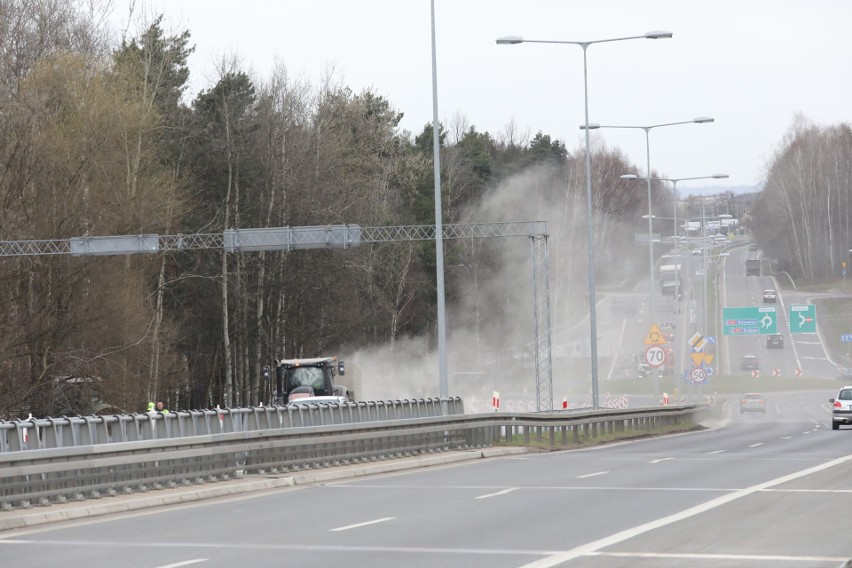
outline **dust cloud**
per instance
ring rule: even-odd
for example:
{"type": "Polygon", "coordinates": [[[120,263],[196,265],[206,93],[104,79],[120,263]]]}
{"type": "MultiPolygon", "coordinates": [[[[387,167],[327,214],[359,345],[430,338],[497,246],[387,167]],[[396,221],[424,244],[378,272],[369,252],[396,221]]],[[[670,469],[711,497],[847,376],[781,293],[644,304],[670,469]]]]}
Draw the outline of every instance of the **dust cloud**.
{"type": "MultiPolygon", "coordinates": [[[[464,397],[468,410],[488,411],[493,391],[499,391],[503,407],[534,410],[536,397],[533,276],[533,248],[529,237],[445,241],[445,273],[447,292],[448,395],[464,397]]],[[[547,220],[551,319],[553,343],[553,400],[568,396],[579,403],[589,399],[588,319],[586,215],[582,179],[568,178],[562,169],[541,165],[529,168],[489,191],[479,208],[461,222],[480,223],[547,220]],[[583,329],[579,340],[563,340],[564,330],[574,325],[583,329]]],[[[438,352],[435,337],[406,337],[386,345],[341,354],[357,377],[356,398],[363,400],[383,400],[439,396],[438,352]]],[[[615,234],[615,224],[600,224],[611,235],[615,234]]]]}

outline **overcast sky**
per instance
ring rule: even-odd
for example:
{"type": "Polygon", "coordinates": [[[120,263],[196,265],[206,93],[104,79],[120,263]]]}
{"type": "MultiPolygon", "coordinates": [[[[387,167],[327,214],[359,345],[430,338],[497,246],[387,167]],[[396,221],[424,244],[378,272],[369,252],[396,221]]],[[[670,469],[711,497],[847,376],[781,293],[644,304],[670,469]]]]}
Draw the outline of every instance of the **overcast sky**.
{"type": "MultiPolygon", "coordinates": [[[[779,147],[797,112],[820,126],[852,122],[852,0],[435,0],[439,117],[446,125],[459,113],[479,130],[499,136],[510,121],[533,136],[538,130],[564,141],[570,150],[580,147],[584,117],[582,49],[572,45],[496,45],[495,38],[511,35],[543,40],[583,41],[640,35],[652,30],[672,31],[673,39],[621,41],[588,47],[590,123],[645,126],[712,116],[715,124],[673,126],[650,130],[650,167],[664,176],[677,178],[726,173],[731,177],[713,185],[752,186],[761,183],[768,160],[779,147]]],[[[191,95],[215,83],[214,62],[235,53],[257,77],[268,77],[275,60],[283,62],[291,73],[317,82],[331,65],[356,93],[368,88],[388,99],[404,116],[402,127],[417,134],[432,117],[430,0],[137,0],[137,13],[165,13],[167,32],[190,29],[196,50],[191,59],[191,95]]],[[[601,130],[606,145],[621,149],[644,173],[646,160],[643,130],[601,130]]],[[[113,19],[127,21],[127,5],[117,0],[113,19]]],[[[708,185],[708,181],[680,182],[679,189],[708,185]]]]}

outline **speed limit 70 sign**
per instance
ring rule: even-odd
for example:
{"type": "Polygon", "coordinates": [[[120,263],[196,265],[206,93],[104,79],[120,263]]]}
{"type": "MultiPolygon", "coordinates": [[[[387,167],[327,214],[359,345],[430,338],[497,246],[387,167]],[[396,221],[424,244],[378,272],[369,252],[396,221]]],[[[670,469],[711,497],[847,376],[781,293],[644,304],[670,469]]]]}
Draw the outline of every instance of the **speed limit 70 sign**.
{"type": "Polygon", "coordinates": [[[645,359],[646,363],[653,367],[658,367],[664,365],[666,358],[666,352],[660,345],[650,345],[645,352],[645,359]]]}

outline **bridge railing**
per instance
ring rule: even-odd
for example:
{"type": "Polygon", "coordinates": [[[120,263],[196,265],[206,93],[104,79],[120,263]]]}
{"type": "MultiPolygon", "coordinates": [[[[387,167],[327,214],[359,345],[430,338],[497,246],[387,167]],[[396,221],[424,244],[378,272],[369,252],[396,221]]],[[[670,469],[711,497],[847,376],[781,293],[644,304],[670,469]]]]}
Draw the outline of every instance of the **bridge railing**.
{"type": "Polygon", "coordinates": [[[289,406],[266,406],[242,408],[178,411],[163,414],[147,413],[120,415],[86,416],[0,421],[0,454],[9,452],[188,437],[257,430],[365,422],[421,417],[441,416],[444,412],[451,415],[464,413],[462,400],[456,397],[442,400],[433,398],[329,404],[289,406]]]}
{"type": "MultiPolygon", "coordinates": [[[[580,440],[587,442],[621,431],[650,432],[664,426],[696,422],[708,408],[700,406],[588,411],[575,413],[504,414],[500,413],[414,417],[375,418],[371,421],[334,422],[348,416],[343,412],[356,412],[355,404],[342,408],[314,410],[315,423],[224,431],[218,433],[59,446],[50,448],[10,451],[0,454],[0,509],[5,510],[57,503],[223,480],[249,473],[280,474],[312,468],[365,462],[444,451],[479,448],[499,443],[537,442],[553,446],[580,440]]],[[[388,405],[364,405],[363,412],[390,415],[388,405]]],[[[113,421],[113,431],[133,430],[132,421],[113,421]]],[[[80,428],[80,440],[97,438],[98,432],[80,428]]],[[[311,409],[287,414],[290,419],[308,419],[311,409]]],[[[181,423],[176,419],[154,419],[139,431],[145,430],[151,424],[181,423]]],[[[255,411],[254,418],[280,415],[255,411]]],[[[220,418],[210,418],[214,430],[220,418]]],[[[236,413],[248,420],[249,413],[236,413]]]]}

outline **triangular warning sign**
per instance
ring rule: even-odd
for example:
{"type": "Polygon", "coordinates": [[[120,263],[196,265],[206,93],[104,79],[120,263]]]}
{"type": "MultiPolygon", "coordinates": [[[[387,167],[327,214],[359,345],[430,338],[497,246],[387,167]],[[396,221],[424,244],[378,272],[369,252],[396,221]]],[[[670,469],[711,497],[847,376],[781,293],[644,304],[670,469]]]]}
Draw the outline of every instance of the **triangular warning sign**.
{"type": "Polygon", "coordinates": [[[703,361],[705,361],[706,354],[702,352],[694,352],[689,354],[694,363],[695,367],[700,367],[703,361]]]}
{"type": "Polygon", "coordinates": [[[649,345],[661,345],[667,343],[667,342],[660,329],[656,324],[652,324],[648,333],[644,340],[644,344],[649,345]]]}
{"type": "Polygon", "coordinates": [[[710,365],[713,359],[714,359],[714,355],[710,354],[705,354],[705,358],[704,360],[707,365],[710,365]]]}

